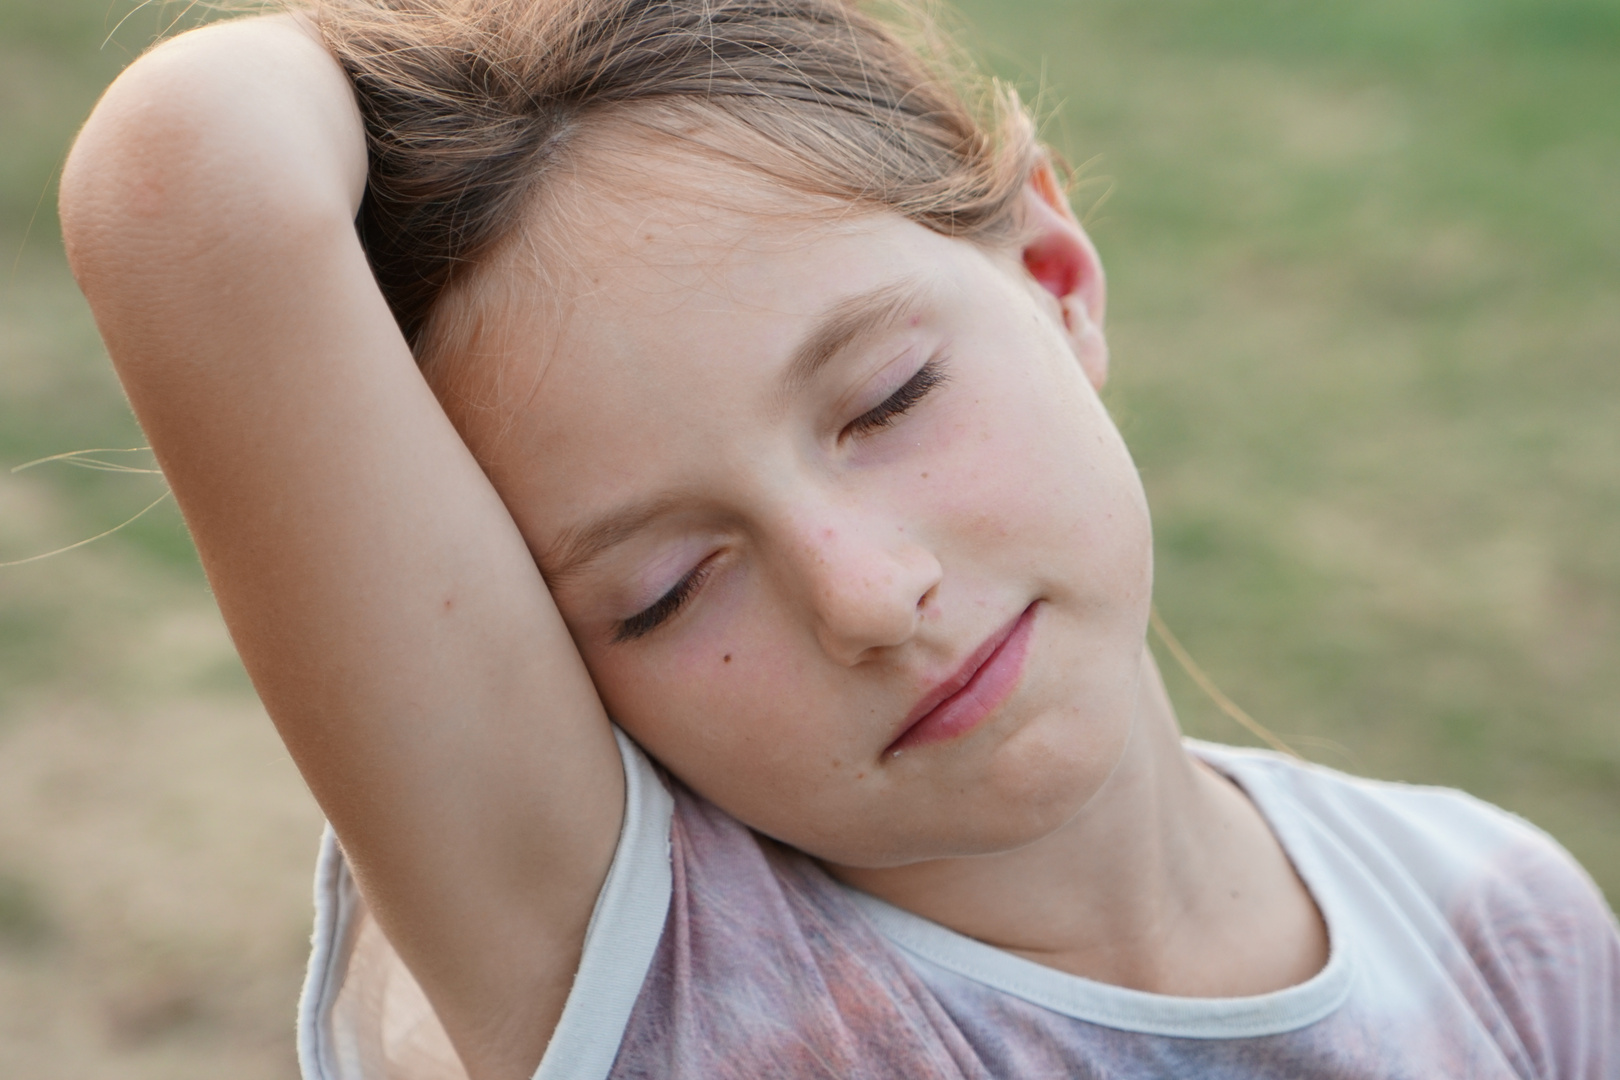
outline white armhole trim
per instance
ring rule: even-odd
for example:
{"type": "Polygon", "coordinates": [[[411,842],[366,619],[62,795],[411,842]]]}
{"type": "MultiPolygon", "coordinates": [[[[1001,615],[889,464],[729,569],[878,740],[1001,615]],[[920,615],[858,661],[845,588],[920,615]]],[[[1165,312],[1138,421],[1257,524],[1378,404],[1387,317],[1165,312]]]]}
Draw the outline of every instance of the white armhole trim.
{"type": "Polygon", "coordinates": [[[559,1022],[533,1080],[606,1080],[665,927],[672,891],[670,840],[673,800],[640,748],[614,727],[625,769],[626,807],[618,848],[589,923],[580,966],[559,1022]]]}
{"type": "MultiPolygon", "coordinates": [[[[606,1080],[665,927],[672,889],[669,842],[674,802],[642,750],[614,727],[625,773],[626,803],[619,843],[588,925],[580,966],[556,1028],[533,1080],[606,1080]]],[[[333,1036],[333,1012],[347,973],[363,903],[332,829],[328,825],[322,837],[314,884],[315,918],[310,959],[298,1011],[297,1046],[300,1074],[307,1080],[346,1080],[355,1074],[333,1036]]]]}
{"type": "Polygon", "coordinates": [[[326,1080],[342,1076],[331,1037],[331,1014],[343,982],[353,941],[358,894],[332,827],[326,825],[321,839],[314,884],[314,920],[311,953],[298,1007],[297,1052],[300,1074],[307,1080],[326,1080]]]}

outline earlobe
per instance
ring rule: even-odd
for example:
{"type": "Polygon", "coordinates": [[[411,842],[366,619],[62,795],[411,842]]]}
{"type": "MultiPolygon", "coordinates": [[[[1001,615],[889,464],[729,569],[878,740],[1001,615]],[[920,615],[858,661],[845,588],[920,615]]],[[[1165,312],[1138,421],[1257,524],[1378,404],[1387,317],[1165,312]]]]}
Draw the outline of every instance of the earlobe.
{"type": "Polygon", "coordinates": [[[1102,330],[1106,305],[1106,286],[1100,259],[1069,205],[1050,162],[1044,158],[1032,169],[1023,194],[1024,237],[1021,260],[1035,281],[1056,299],[1072,347],[1092,385],[1100,390],[1107,377],[1108,352],[1102,330]]]}

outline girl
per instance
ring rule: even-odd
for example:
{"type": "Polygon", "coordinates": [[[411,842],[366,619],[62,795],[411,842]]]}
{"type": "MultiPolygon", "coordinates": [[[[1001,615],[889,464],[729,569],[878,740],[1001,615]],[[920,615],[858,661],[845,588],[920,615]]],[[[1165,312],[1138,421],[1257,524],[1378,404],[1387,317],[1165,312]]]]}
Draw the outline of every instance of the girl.
{"type": "Polygon", "coordinates": [[[1555,844],[1525,823],[1455,793],[1368,783],[1268,754],[1183,743],[1144,639],[1153,577],[1148,512],[1129,456],[1096,395],[1108,372],[1103,269],[1013,97],[991,95],[978,115],[920,53],[843,0],[333,0],[310,13],[220,24],[159,47],[114,84],[82,133],[62,181],[63,220],[73,266],[182,507],[245,664],[332,826],[318,870],[316,939],[299,1032],[306,1077],[1462,1076],[1603,1078],[1620,1075],[1620,937],[1594,886],[1555,844]]]}

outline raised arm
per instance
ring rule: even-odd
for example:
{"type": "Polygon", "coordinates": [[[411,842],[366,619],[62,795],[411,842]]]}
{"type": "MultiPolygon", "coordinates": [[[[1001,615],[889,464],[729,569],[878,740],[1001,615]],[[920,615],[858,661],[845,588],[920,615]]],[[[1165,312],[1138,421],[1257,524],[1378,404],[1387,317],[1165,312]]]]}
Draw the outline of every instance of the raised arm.
{"type": "Polygon", "coordinates": [[[62,219],[70,259],[134,407],[183,510],[231,633],[264,703],[338,836],[381,925],[424,987],[473,1078],[526,1076],[536,1065],[565,1000],[594,900],[611,859],[622,815],[623,775],[603,708],[516,526],[426,386],[373,280],[352,226],[366,178],[362,125],[346,78],[306,24],[284,16],[219,24],[166,43],[136,63],[110,88],[81,133],[62,178],[62,219]]]}

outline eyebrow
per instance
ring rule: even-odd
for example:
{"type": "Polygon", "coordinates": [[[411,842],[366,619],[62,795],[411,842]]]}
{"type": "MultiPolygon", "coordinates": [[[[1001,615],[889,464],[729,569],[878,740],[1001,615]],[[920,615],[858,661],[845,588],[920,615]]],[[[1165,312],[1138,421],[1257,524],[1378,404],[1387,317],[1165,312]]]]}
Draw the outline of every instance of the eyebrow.
{"type": "Polygon", "coordinates": [[[678,507],[683,500],[678,494],[669,494],[630,504],[602,515],[586,523],[567,530],[536,558],[547,584],[555,585],[576,575],[608,550],[633,536],[659,517],[678,507]]]}
{"type": "Polygon", "coordinates": [[[920,281],[908,278],[838,302],[823,315],[794,353],[782,377],[783,397],[803,389],[834,359],[865,338],[889,328],[921,307],[925,296],[925,289],[920,281]]]}
{"type": "MultiPolygon", "coordinates": [[[[795,351],[781,377],[779,399],[784,400],[805,388],[829,363],[868,337],[886,330],[922,307],[927,294],[922,282],[910,277],[837,302],[820,317],[795,351]]],[[[634,536],[660,517],[679,507],[685,500],[674,492],[623,506],[566,531],[536,558],[546,582],[555,585],[575,576],[610,549],[634,536]]]]}

